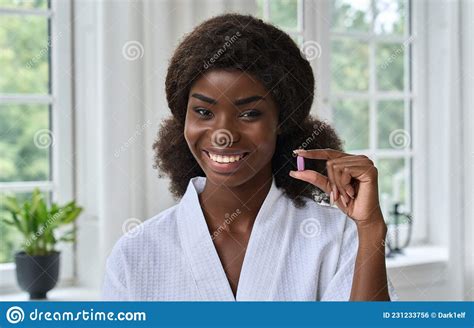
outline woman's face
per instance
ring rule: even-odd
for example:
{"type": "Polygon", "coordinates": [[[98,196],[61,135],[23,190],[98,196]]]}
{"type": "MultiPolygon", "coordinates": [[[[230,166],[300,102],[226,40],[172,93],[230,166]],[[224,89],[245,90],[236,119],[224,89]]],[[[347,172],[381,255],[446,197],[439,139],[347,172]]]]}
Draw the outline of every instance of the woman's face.
{"type": "Polygon", "coordinates": [[[259,174],[271,175],[271,160],[275,150],[278,120],[278,109],[270,94],[257,79],[244,72],[236,70],[230,71],[216,69],[208,72],[201,76],[192,86],[189,94],[184,133],[189,148],[206,175],[212,182],[229,186],[237,186],[244,183],[259,174]]]}

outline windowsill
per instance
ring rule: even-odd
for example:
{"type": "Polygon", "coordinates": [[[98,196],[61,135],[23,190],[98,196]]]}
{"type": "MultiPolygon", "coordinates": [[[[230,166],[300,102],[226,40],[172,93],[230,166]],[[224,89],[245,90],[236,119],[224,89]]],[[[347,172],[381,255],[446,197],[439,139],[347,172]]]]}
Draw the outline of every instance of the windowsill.
{"type": "Polygon", "coordinates": [[[437,246],[423,245],[421,246],[417,246],[409,247],[403,250],[403,254],[396,255],[395,257],[386,259],[386,265],[388,269],[404,268],[413,266],[417,266],[433,264],[447,263],[449,259],[448,252],[448,248],[437,246]]]}
{"type": "MultiPolygon", "coordinates": [[[[447,265],[449,257],[447,248],[436,246],[430,246],[425,245],[410,247],[404,250],[404,254],[399,255],[393,258],[387,258],[386,263],[388,271],[394,273],[393,280],[397,280],[399,269],[404,269],[415,270],[420,269],[419,273],[431,267],[437,267],[441,265],[447,265]]],[[[96,301],[100,299],[99,291],[94,289],[74,286],[60,286],[48,292],[48,301],[96,301]]],[[[6,294],[0,294],[0,301],[28,301],[29,299],[27,292],[15,292],[6,294]]],[[[401,286],[406,285],[402,282],[396,284],[401,286]]]]}
{"type": "MultiPolygon", "coordinates": [[[[47,293],[48,298],[47,301],[98,301],[100,297],[99,291],[90,288],[78,287],[59,287],[54,289],[47,293]]],[[[2,294],[0,296],[0,301],[29,301],[29,297],[28,293],[24,292],[14,292],[16,293],[2,294]]]]}
{"type": "Polygon", "coordinates": [[[415,246],[407,248],[404,253],[393,258],[386,258],[387,273],[396,290],[399,290],[399,296],[405,293],[409,294],[414,290],[418,292],[417,297],[422,297],[435,286],[445,286],[449,279],[449,270],[447,270],[449,261],[448,249],[444,247],[424,245],[420,246],[415,246]]]}

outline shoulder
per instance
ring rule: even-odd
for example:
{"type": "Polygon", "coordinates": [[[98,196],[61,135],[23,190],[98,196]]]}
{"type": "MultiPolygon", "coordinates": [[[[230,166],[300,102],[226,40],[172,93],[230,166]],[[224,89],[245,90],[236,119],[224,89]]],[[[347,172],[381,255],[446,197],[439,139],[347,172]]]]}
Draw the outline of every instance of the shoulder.
{"type": "Polygon", "coordinates": [[[131,258],[144,255],[156,249],[157,244],[169,243],[174,241],[177,237],[177,215],[178,205],[174,205],[130,229],[126,229],[127,222],[124,222],[124,233],[116,242],[109,257],[117,259],[124,256],[127,258],[131,258]]]}

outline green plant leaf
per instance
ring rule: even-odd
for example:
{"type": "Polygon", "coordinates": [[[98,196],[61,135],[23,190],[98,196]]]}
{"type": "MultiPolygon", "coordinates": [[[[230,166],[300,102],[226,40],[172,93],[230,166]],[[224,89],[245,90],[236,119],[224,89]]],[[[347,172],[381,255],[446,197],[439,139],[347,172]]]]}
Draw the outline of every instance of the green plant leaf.
{"type": "Polygon", "coordinates": [[[4,200],[4,205],[7,210],[11,212],[20,213],[21,211],[21,209],[16,198],[16,197],[11,196],[7,196],[4,200]]]}
{"type": "Polygon", "coordinates": [[[1,221],[8,225],[17,227],[16,223],[13,221],[3,218],[2,217],[1,221]]]}
{"type": "Polygon", "coordinates": [[[28,232],[27,231],[26,225],[22,224],[22,223],[18,218],[17,214],[14,212],[10,212],[12,216],[14,222],[18,230],[26,236],[27,236],[28,232]]]}
{"type": "Polygon", "coordinates": [[[55,203],[53,202],[51,206],[50,212],[49,210],[50,215],[55,215],[59,210],[59,206],[55,203]]]}
{"type": "Polygon", "coordinates": [[[52,230],[50,233],[45,233],[45,240],[46,240],[48,244],[54,245],[56,242],[56,237],[55,239],[53,232],[52,234],[52,230]]]}
{"type": "Polygon", "coordinates": [[[12,219],[0,215],[2,221],[8,225],[16,227],[22,233],[25,238],[23,248],[29,255],[43,255],[52,251],[57,242],[72,242],[76,241],[76,229],[74,226],[60,237],[59,239],[55,233],[57,228],[63,225],[71,224],[75,221],[82,211],[82,207],[78,207],[74,200],[67,203],[62,207],[53,202],[49,207],[39,189],[35,189],[31,198],[20,205],[16,197],[7,197],[7,210],[11,215],[12,219]]]}
{"type": "Polygon", "coordinates": [[[31,206],[30,210],[32,214],[35,213],[38,206],[41,201],[43,201],[43,197],[39,189],[37,188],[35,188],[33,192],[31,202],[31,206]]]}
{"type": "Polygon", "coordinates": [[[74,237],[61,237],[59,240],[59,241],[64,242],[75,242],[76,240],[76,238],[74,237]]]}
{"type": "Polygon", "coordinates": [[[82,208],[80,207],[76,207],[70,212],[66,215],[62,221],[62,224],[68,224],[73,222],[79,216],[82,211],[82,208]]]}
{"type": "Polygon", "coordinates": [[[46,204],[43,199],[42,201],[40,201],[37,207],[36,213],[39,221],[44,224],[45,223],[47,222],[48,218],[48,212],[46,206],[46,204]]]}

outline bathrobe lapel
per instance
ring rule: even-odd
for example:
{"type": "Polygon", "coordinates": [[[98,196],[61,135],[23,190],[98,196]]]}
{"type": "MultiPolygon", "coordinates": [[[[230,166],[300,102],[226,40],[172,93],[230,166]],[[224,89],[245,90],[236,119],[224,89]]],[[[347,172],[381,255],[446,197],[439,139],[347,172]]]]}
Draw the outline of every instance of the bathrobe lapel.
{"type": "Polygon", "coordinates": [[[277,188],[273,179],[271,188],[255,220],[247,248],[239,280],[236,299],[235,299],[213,242],[199,202],[198,194],[203,190],[206,178],[202,177],[196,177],[191,179],[187,189],[179,204],[178,225],[180,240],[202,300],[217,301],[252,300],[267,299],[276,273],[275,266],[283,247],[282,241],[284,236],[286,218],[276,211],[276,204],[281,195],[281,191],[277,188]]]}
{"type": "Polygon", "coordinates": [[[189,183],[187,189],[179,204],[178,219],[178,227],[182,245],[186,257],[189,262],[195,282],[202,300],[207,301],[231,301],[235,300],[231,289],[210,235],[199,201],[198,192],[204,188],[205,182],[205,177],[195,177],[189,183]]]}

